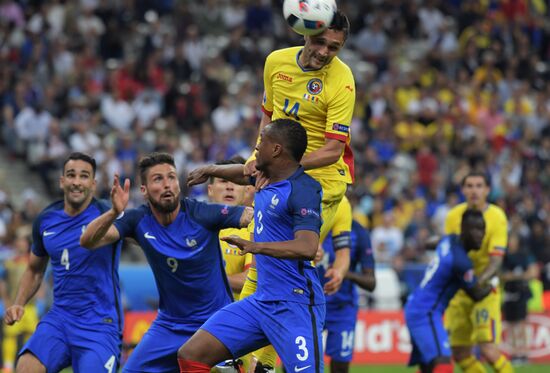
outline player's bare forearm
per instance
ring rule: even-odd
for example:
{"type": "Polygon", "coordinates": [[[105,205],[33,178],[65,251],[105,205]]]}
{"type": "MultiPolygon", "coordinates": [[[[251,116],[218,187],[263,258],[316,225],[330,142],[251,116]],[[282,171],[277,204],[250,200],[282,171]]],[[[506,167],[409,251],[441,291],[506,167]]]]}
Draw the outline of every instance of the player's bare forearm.
{"type": "Polygon", "coordinates": [[[39,289],[43,279],[45,271],[47,267],[48,259],[47,257],[39,257],[32,254],[28,266],[22,276],[19,285],[13,305],[25,306],[28,302],[36,293],[39,289]]]}
{"type": "Polygon", "coordinates": [[[243,253],[249,253],[266,255],[281,259],[313,260],[315,256],[319,242],[319,235],[313,231],[302,230],[295,232],[294,240],[273,242],[254,242],[242,239],[236,236],[222,237],[221,239],[229,243],[237,246],[241,249],[243,253]]]}
{"type": "Polygon", "coordinates": [[[376,280],[374,272],[374,269],[363,269],[362,273],[360,273],[349,271],[346,275],[346,279],[349,279],[360,287],[368,291],[374,291],[376,284],[376,280]]]}
{"type": "Polygon", "coordinates": [[[502,256],[498,256],[492,255],[494,256],[490,256],[490,260],[489,263],[482,273],[479,276],[478,280],[480,283],[484,283],[489,281],[492,277],[496,276],[501,267],[503,261],[503,257],[502,256]]]}
{"type": "Polygon", "coordinates": [[[343,277],[345,276],[349,269],[350,261],[350,249],[348,248],[344,248],[337,250],[335,253],[335,259],[332,266],[335,270],[339,271],[343,277]]]}
{"type": "Polygon", "coordinates": [[[250,176],[244,176],[244,165],[240,164],[230,164],[226,165],[212,165],[207,167],[212,167],[212,171],[211,176],[221,178],[235,183],[241,185],[250,185],[250,176]]]}
{"type": "Polygon", "coordinates": [[[113,222],[116,220],[117,216],[116,212],[112,208],[110,210],[104,213],[89,223],[80,238],[80,245],[85,248],[92,250],[117,241],[120,237],[118,230],[113,226],[113,222]]]}
{"type": "Polygon", "coordinates": [[[247,270],[243,272],[230,275],[226,276],[228,277],[229,284],[233,292],[238,293],[240,293],[244,285],[247,276],[248,270],[247,270]]]}
{"type": "Polygon", "coordinates": [[[343,152],[345,147],[345,143],[341,141],[334,139],[326,139],[325,145],[318,149],[304,155],[301,161],[301,165],[303,166],[305,170],[313,169],[327,166],[337,162],[341,156],[343,152]]]}

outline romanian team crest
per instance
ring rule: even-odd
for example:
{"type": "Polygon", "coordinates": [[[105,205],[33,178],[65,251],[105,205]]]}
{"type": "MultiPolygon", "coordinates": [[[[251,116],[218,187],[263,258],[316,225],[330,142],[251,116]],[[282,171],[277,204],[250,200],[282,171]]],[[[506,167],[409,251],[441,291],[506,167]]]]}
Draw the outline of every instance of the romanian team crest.
{"type": "Polygon", "coordinates": [[[310,94],[315,95],[319,94],[322,90],[323,89],[323,85],[321,80],[317,78],[316,78],[309,80],[309,82],[307,84],[307,90],[310,94]]]}

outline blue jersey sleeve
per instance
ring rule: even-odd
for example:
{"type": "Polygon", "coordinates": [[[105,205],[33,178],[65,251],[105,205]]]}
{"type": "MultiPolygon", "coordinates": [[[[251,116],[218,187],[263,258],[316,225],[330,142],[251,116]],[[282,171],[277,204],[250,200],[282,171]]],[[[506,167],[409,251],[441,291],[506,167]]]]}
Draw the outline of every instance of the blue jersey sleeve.
{"type": "Polygon", "coordinates": [[[322,222],[321,217],[321,206],[322,194],[320,185],[318,183],[314,184],[305,186],[298,183],[293,183],[291,194],[288,200],[288,207],[293,220],[293,231],[296,232],[300,230],[310,230],[319,233],[322,222]]]}
{"type": "Polygon", "coordinates": [[[354,224],[354,230],[356,230],[357,238],[357,252],[359,256],[359,262],[363,270],[364,269],[374,269],[375,265],[375,262],[369,233],[366,229],[360,226],[356,228],[354,224]]]}
{"type": "Polygon", "coordinates": [[[114,221],[114,225],[118,231],[121,239],[127,237],[135,238],[135,231],[138,224],[140,220],[144,215],[146,211],[147,207],[143,206],[138,208],[125,211],[114,221]]]}
{"type": "Polygon", "coordinates": [[[42,214],[37,217],[33,223],[32,230],[32,243],[31,250],[33,254],[39,257],[43,257],[49,255],[43,245],[42,237],[42,233],[40,230],[42,219],[42,214]]]}
{"type": "Polygon", "coordinates": [[[231,206],[201,202],[191,199],[186,199],[181,203],[185,203],[185,212],[193,219],[206,228],[212,230],[218,230],[226,228],[240,228],[240,219],[244,211],[245,207],[241,206],[231,206]]]}
{"type": "Polygon", "coordinates": [[[476,284],[477,280],[475,276],[471,260],[469,258],[464,250],[460,248],[456,248],[453,253],[453,270],[462,288],[471,288],[476,284]]]}

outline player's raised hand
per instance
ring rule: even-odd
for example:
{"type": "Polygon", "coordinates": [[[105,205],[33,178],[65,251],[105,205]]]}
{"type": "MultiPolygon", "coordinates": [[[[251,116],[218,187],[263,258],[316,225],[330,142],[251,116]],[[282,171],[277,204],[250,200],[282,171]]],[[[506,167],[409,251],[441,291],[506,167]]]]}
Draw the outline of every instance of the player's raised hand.
{"type": "Polygon", "coordinates": [[[344,276],[340,271],[332,267],[327,270],[325,274],[325,278],[331,278],[328,282],[325,283],[324,287],[324,291],[327,295],[331,295],[337,292],[341,287],[344,276]]]}
{"type": "Polygon", "coordinates": [[[125,179],[123,187],[120,184],[120,178],[118,174],[115,174],[113,184],[111,191],[111,197],[112,207],[116,214],[119,214],[123,212],[127,205],[129,200],[130,188],[130,179],[125,179]]]}
{"type": "Polygon", "coordinates": [[[12,325],[16,322],[20,321],[23,316],[25,311],[23,307],[19,305],[11,305],[5,312],[4,319],[4,323],[7,325],[12,325]]]}
{"type": "Polygon", "coordinates": [[[236,246],[241,250],[240,255],[244,255],[247,253],[251,253],[255,254],[258,253],[258,248],[255,242],[243,239],[235,235],[230,235],[232,236],[221,237],[220,239],[232,245],[236,246]]]}
{"type": "Polygon", "coordinates": [[[205,167],[200,167],[190,172],[187,179],[187,186],[190,187],[194,185],[196,185],[201,184],[206,182],[210,176],[208,172],[208,166],[203,166],[205,167]]]}

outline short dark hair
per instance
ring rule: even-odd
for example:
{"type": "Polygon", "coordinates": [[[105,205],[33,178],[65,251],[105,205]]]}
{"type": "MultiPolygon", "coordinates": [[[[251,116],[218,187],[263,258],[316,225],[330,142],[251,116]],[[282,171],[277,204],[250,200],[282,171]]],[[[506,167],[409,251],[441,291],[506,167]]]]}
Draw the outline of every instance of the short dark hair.
{"type": "Polygon", "coordinates": [[[95,159],[89,155],[79,152],[73,152],[67,157],[63,163],[63,172],[64,174],[65,167],[68,162],[72,160],[81,160],[85,162],[90,164],[92,167],[94,177],[95,175],[97,166],[96,163],[95,159]]]}
{"type": "Polygon", "coordinates": [[[484,180],[486,185],[489,186],[490,186],[490,179],[488,174],[484,172],[478,171],[471,171],[462,179],[461,186],[464,186],[466,182],[467,179],[471,177],[482,177],[484,180]]]}
{"type": "MultiPolygon", "coordinates": [[[[239,155],[235,155],[229,159],[225,159],[214,163],[216,164],[214,165],[222,165],[237,164],[241,164],[245,165],[246,161],[243,157],[239,155]]],[[[213,183],[216,177],[212,176],[209,179],[209,184],[213,183]]]]}
{"type": "Polygon", "coordinates": [[[329,27],[328,28],[332,30],[341,31],[344,33],[344,42],[348,38],[350,30],[350,23],[348,18],[341,10],[337,10],[334,15],[333,19],[329,27]]]}
{"type": "Polygon", "coordinates": [[[484,217],[482,212],[480,210],[469,208],[463,213],[461,223],[461,228],[465,225],[467,221],[471,220],[480,219],[484,221],[484,217]]]}
{"type": "Polygon", "coordinates": [[[148,170],[152,167],[161,164],[168,164],[175,167],[175,162],[173,156],[167,153],[159,152],[154,152],[145,156],[140,160],[138,165],[140,173],[141,183],[142,185],[146,184],[146,176],[148,170]]]}
{"type": "Polygon", "coordinates": [[[296,162],[300,162],[302,157],[306,150],[308,141],[307,140],[307,135],[306,131],[299,122],[289,119],[277,119],[269,124],[269,131],[268,133],[270,137],[282,145],[292,156],[296,162]]]}

